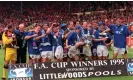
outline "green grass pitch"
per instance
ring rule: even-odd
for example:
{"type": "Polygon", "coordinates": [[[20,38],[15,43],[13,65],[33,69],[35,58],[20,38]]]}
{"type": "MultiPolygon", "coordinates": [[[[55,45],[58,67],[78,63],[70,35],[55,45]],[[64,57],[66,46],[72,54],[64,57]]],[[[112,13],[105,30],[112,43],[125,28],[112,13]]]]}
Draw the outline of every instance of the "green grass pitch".
{"type": "MultiPolygon", "coordinates": [[[[91,78],[87,78],[73,79],[69,79],[72,80],[133,80],[133,76],[119,76],[117,77],[99,77],[91,78]]],[[[0,80],[1,80],[2,73],[2,69],[4,62],[4,50],[0,49],[0,80]]],[[[133,49],[128,49],[128,58],[133,58],[133,49]]],[[[112,56],[113,52],[111,51],[108,53],[110,54],[110,58],[112,58],[112,56]]],[[[121,57],[121,56],[120,55],[120,57],[121,57]]]]}

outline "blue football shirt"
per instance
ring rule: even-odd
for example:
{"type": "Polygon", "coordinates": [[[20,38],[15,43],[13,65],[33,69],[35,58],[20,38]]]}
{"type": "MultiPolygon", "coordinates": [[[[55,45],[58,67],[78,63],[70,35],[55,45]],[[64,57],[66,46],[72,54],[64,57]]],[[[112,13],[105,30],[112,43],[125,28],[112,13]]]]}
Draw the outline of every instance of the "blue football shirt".
{"type": "MultiPolygon", "coordinates": [[[[40,40],[34,40],[34,38],[32,38],[28,40],[28,53],[31,54],[40,54],[39,50],[40,40]]],[[[27,36],[31,36],[35,34],[35,32],[29,32],[27,36]]],[[[37,35],[40,36],[42,34],[40,33],[37,35]]]]}
{"type": "Polygon", "coordinates": [[[130,35],[130,31],[128,29],[126,25],[121,25],[119,26],[115,24],[114,25],[110,25],[109,27],[114,34],[114,46],[120,48],[126,48],[126,38],[130,35]]]}

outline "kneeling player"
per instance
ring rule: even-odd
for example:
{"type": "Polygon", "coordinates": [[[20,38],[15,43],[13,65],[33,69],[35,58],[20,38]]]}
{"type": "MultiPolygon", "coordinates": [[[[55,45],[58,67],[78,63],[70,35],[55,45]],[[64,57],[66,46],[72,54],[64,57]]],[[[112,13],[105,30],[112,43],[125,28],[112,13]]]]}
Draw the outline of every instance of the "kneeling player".
{"type": "Polygon", "coordinates": [[[27,41],[28,39],[28,47],[29,59],[29,63],[34,63],[39,62],[40,56],[39,46],[40,44],[40,40],[38,40],[35,38],[41,35],[40,31],[41,29],[41,27],[37,25],[38,26],[36,26],[34,31],[28,33],[28,34],[25,38],[27,41]]]}
{"type": "Polygon", "coordinates": [[[78,48],[83,45],[84,45],[84,42],[81,42],[80,38],[79,37],[79,33],[81,32],[82,28],[79,26],[77,26],[75,32],[71,32],[68,36],[66,42],[66,47],[69,48],[68,55],[68,56],[76,61],[79,61],[79,52],[78,48]]]}

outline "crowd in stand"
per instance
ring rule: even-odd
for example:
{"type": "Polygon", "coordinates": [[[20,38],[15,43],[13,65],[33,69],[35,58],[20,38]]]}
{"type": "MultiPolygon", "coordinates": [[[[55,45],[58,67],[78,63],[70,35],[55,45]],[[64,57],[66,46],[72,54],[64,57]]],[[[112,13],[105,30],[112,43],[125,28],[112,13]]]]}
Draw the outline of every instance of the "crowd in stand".
{"type": "Polygon", "coordinates": [[[74,19],[79,20],[80,17],[81,20],[85,19],[90,21],[94,19],[98,20],[113,19],[117,17],[123,16],[123,18],[127,21],[125,22],[130,22],[133,17],[133,12],[132,10],[133,2],[123,2],[125,1],[117,2],[110,2],[112,1],[106,2],[79,2],[65,1],[63,2],[12,2],[4,3],[4,2],[0,4],[0,28],[6,27],[7,24],[12,24],[12,22],[15,26],[22,22],[28,25],[35,22],[44,22],[49,21],[47,22],[59,21],[63,21],[76,20],[74,19]],[[105,12],[101,14],[101,13],[94,12],[86,16],[87,15],[81,15],[79,18],[78,16],[74,15],[70,15],[69,13],[76,13],[83,12],[87,12],[90,11],[105,11],[105,12]],[[126,9],[123,11],[119,11],[115,9],[126,9]]]}
{"type": "Polygon", "coordinates": [[[133,21],[133,2],[130,1],[126,2],[123,1],[119,2],[110,2],[112,1],[106,2],[89,2],[83,1],[85,2],[67,1],[63,1],[65,2],[2,2],[0,5],[0,33],[2,32],[7,25],[12,24],[17,28],[19,23],[23,23],[27,26],[32,24],[35,23],[53,22],[67,22],[71,20],[74,21],[81,21],[85,20],[89,22],[90,22],[95,19],[96,20],[101,21],[99,20],[105,21],[108,23],[113,23],[117,17],[123,17],[124,24],[125,23],[129,25],[131,21],[132,23],[133,21]],[[88,11],[104,11],[104,13],[98,12],[92,12],[91,14],[76,16],[78,15],[72,15],[68,13],[75,13],[86,12],[88,11]],[[122,11],[120,11],[116,9],[125,9],[122,11]]]}
{"type": "Polygon", "coordinates": [[[0,34],[1,34],[7,25],[13,24],[16,29],[18,26],[18,24],[23,23],[27,26],[28,26],[34,23],[54,22],[58,22],[63,23],[61,22],[75,21],[84,21],[84,20],[90,23],[94,19],[98,21],[104,21],[108,24],[110,24],[114,22],[117,17],[123,17],[123,21],[128,25],[131,23],[129,22],[133,22],[133,2],[127,1],[129,2],[120,1],[122,2],[110,2],[112,1],[106,2],[89,2],[83,1],[85,2],[69,1],[66,1],[62,2],[2,2],[0,5],[0,34]],[[87,12],[90,11],[94,11],[90,14],[82,15],[79,16],[70,14],[71,13],[82,13],[87,12]],[[93,12],[96,11],[104,11],[103,13],[99,12],[93,12]],[[119,9],[124,9],[123,11],[117,10],[119,9]]]}
{"type": "Polygon", "coordinates": [[[118,17],[123,17],[123,21],[128,25],[132,22],[133,22],[133,2],[129,1],[125,2],[124,1],[118,2],[110,2],[112,1],[104,2],[90,2],[82,1],[84,2],[76,1],[70,1],[58,2],[55,1],[51,2],[2,2],[0,5],[0,33],[2,32],[7,25],[13,24],[13,25],[16,29],[18,26],[18,24],[23,23],[27,26],[28,26],[34,23],[54,22],[59,22],[61,23],[71,21],[75,21],[73,22],[80,21],[86,21],[90,23],[94,19],[98,21],[104,21],[108,24],[114,23],[115,19],[118,17]],[[82,13],[87,12],[90,11],[92,12],[89,14],[77,15],[73,15],[69,13],[82,13]],[[94,12],[97,11],[104,11],[103,13],[99,12],[94,12]],[[119,9],[124,9],[121,11],[117,9],[119,9]]]}

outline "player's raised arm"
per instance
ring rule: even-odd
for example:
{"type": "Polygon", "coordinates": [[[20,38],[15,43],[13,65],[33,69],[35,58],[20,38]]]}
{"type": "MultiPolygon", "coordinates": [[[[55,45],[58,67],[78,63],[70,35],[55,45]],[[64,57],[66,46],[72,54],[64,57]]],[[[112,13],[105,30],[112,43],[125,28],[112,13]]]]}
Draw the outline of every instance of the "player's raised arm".
{"type": "Polygon", "coordinates": [[[47,29],[46,34],[50,34],[50,32],[51,32],[54,25],[56,25],[56,23],[54,23],[47,29]]]}

